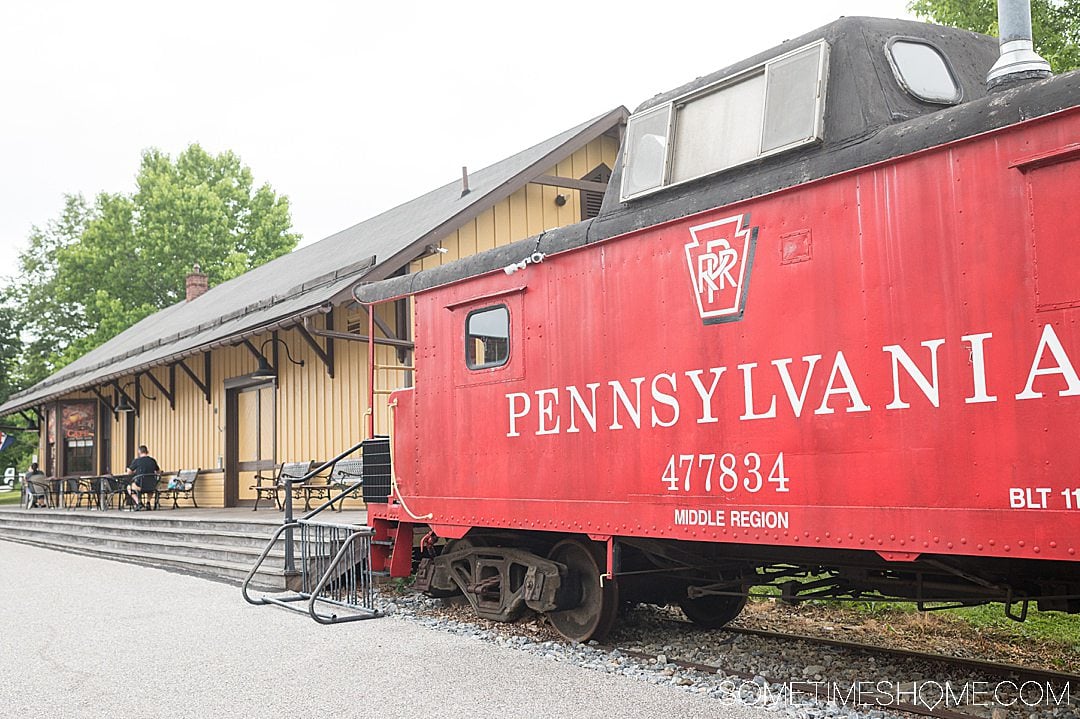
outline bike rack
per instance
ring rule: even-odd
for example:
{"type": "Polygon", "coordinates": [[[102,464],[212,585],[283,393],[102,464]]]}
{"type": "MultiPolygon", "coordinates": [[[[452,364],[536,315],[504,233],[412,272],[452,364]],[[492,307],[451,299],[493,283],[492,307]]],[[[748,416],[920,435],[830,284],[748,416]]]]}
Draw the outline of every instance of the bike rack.
{"type": "Polygon", "coordinates": [[[307,519],[285,522],[274,534],[243,582],[242,592],[246,601],[255,605],[273,604],[299,613],[305,613],[321,624],[332,624],[381,617],[382,613],[375,609],[370,554],[373,529],[359,525],[318,522],[307,519]],[[249,591],[250,583],[281,535],[299,529],[301,536],[301,590],[280,596],[264,595],[254,598],[249,591]],[[316,608],[321,603],[352,610],[350,614],[322,613],[316,608]],[[306,607],[296,605],[302,602],[306,603],[306,607]]]}

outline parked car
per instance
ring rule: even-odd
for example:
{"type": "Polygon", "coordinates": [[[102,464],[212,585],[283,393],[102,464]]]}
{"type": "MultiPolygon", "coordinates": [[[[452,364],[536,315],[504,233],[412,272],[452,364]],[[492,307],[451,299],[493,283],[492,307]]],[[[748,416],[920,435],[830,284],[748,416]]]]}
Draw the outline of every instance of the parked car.
{"type": "Polygon", "coordinates": [[[0,485],[7,489],[12,489],[15,484],[17,475],[15,467],[9,467],[5,469],[2,481],[0,481],[0,485]]]}

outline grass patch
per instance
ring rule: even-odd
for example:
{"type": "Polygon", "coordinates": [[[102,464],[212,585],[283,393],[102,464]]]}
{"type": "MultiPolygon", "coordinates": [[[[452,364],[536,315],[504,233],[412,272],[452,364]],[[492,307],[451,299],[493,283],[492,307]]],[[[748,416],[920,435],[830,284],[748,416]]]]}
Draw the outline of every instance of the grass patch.
{"type": "Polygon", "coordinates": [[[5,492],[0,492],[0,506],[10,505],[13,506],[18,506],[20,502],[21,492],[21,485],[17,483],[11,491],[5,492]]]}
{"type": "Polygon", "coordinates": [[[752,601],[735,625],[817,636],[835,637],[861,642],[1052,669],[1075,671],[1080,664],[1080,616],[1030,610],[1024,623],[1019,623],[1007,618],[1001,604],[927,612],[919,612],[911,602],[830,602],[818,601],[787,605],[770,597],[752,601]]]}

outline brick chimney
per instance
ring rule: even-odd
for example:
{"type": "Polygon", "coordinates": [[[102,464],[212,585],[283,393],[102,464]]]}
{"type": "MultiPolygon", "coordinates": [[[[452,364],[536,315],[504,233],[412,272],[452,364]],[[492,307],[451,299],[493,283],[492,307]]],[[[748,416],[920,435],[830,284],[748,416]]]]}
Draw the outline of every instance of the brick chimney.
{"type": "Polygon", "coordinates": [[[202,273],[200,266],[197,262],[193,267],[192,272],[186,276],[186,301],[190,302],[202,295],[208,290],[208,276],[202,273]]]}

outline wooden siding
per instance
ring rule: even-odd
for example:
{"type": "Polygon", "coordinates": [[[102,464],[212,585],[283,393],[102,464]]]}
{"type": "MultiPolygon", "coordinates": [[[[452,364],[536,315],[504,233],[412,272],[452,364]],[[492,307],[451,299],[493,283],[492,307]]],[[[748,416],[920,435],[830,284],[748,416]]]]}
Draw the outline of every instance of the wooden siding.
{"type": "MultiPolygon", "coordinates": [[[[553,228],[576,223],[582,216],[580,191],[530,183],[517,191],[443,239],[440,244],[447,252],[429,256],[413,262],[410,269],[414,272],[432,268],[482,251],[514,242],[553,228]],[[556,204],[556,196],[561,193],[568,200],[562,207],[556,204]]],[[[618,145],[617,140],[605,135],[594,140],[542,174],[579,180],[601,164],[614,168],[618,145]]]]}
{"type": "MultiPolygon", "coordinates": [[[[296,329],[277,332],[295,358],[304,362],[303,368],[288,362],[283,348],[279,348],[275,433],[276,461],[326,460],[364,439],[367,431],[367,342],[335,340],[335,378],[330,378],[323,362],[296,329]]],[[[176,410],[148,379],[141,380],[145,395],[140,400],[140,412],[135,418],[135,445],[146,444],[164,471],[197,468],[204,470],[196,489],[199,506],[223,506],[226,456],[226,381],[252,374],[258,362],[248,348],[241,345],[211,351],[211,400],[208,404],[205,395],[184,372],[177,370],[174,397],[176,410]]],[[[121,474],[133,456],[125,441],[125,415],[111,419],[111,470],[121,474]]],[[[385,395],[376,398],[376,432],[386,433],[390,424],[385,395]]],[[[404,375],[400,372],[379,370],[378,386],[385,388],[399,387],[404,375]]],[[[393,348],[381,346],[377,348],[377,364],[396,364],[398,355],[393,348]]],[[[346,327],[346,318],[364,312],[335,309],[335,327],[346,327]]],[[[248,489],[252,473],[244,472],[238,497],[243,500],[255,497],[248,489]]],[[[188,359],[188,364],[201,378],[203,367],[202,354],[188,359]]],[[[153,369],[154,375],[165,387],[169,387],[167,367],[153,369]]],[[[393,326],[393,307],[380,307],[380,316],[393,326]]],[[[256,349],[271,337],[269,333],[249,338],[256,349]]],[[[66,399],[87,398],[85,394],[72,394],[66,399]]],[[[132,381],[133,377],[123,378],[122,386],[132,381]]],[[[265,349],[272,360],[272,344],[265,349]]],[[[326,340],[315,337],[323,348],[326,340]]],[[[111,400],[112,390],[102,393],[111,400]]],[[[125,388],[132,395],[134,386],[125,388]]]]}

